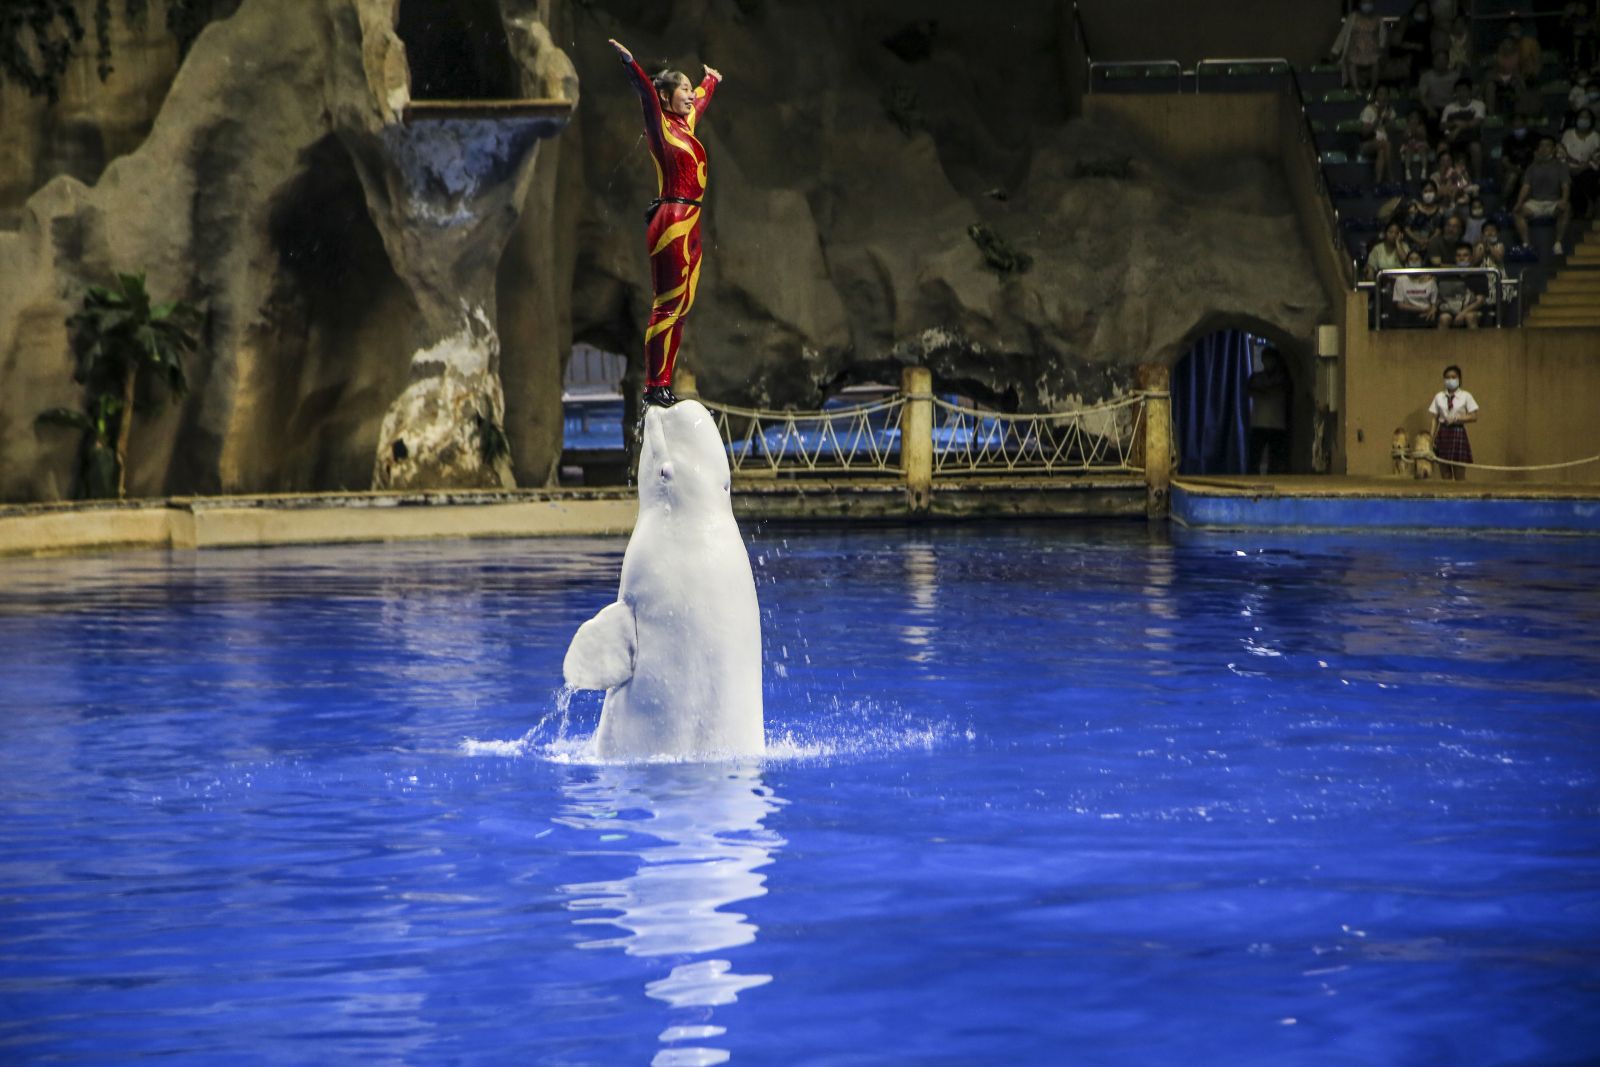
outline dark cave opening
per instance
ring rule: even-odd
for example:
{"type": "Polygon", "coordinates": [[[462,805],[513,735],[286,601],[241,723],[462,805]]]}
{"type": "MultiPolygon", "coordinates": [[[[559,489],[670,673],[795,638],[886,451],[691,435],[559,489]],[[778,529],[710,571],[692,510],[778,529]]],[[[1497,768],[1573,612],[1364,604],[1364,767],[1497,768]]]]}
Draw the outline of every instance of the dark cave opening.
{"type": "Polygon", "coordinates": [[[405,46],[411,77],[411,98],[418,100],[461,100],[516,99],[521,96],[520,85],[501,18],[494,0],[402,0],[395,29],[405,46]]]}

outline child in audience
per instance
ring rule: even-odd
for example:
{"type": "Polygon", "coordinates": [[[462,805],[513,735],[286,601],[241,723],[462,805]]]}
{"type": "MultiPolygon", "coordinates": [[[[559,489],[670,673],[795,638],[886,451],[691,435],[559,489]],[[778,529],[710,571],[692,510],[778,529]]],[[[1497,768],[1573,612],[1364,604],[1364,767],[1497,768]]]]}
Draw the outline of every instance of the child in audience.
{"type": "Polygon", "coordinates": [[[1600,130],[1596,130],[1594,112],[1587,106],[1578,109],[1574,123],[1563,133],[1560,145],[1560,153],[1567,163],[1571,182],[1571,203],[1575,217],[1586,218],[1595,202],[1597,189],[1600,185],[1600,130]]]}
{"type": "Polygon", "coordinates": [[[1472,180],[1465,166],[1458,162],[1448,149],[1441,147],[1436,156],[1437,169],[1430,177],[1438,192],[1446,210],[1464,209],[1478,193],[1479,187],[1472,180]]]}
{"type": "MultiPolygon", "coordinates": [[[[1395,277],[1392,294],[1396,317],[1400,324],[1414,326],[1432,326],[1436,323],[1438,311],[1438,290],[1436,277],[1430,273],[1402,274],[1395,277]]],[[[1407,267],[1418,268],[1424,266],[1421,253],[1413,249],[1407,257],[1407,267]]]]}
{"type": "Polygon", "coordinates": [[[1400,150],[1400,158],[1406,182],[1413,181],[1426,176],[1429,158],[1429,146],[1425,123],[1420,112],[1413,111],[1408,120],[1405,138],[1400,150]]]}

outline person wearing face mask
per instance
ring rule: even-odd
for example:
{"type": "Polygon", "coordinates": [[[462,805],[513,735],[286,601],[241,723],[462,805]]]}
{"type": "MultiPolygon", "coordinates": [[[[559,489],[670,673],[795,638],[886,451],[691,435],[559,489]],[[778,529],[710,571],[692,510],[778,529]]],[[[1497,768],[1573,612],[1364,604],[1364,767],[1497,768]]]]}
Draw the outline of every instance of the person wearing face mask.
{"type": "MultiPolygon", "coordinates": [[[[1463,240],[1476,247],[1481,240],[1484,227],[1487,221],[1485,207],[1482,199],[1475,198],[1470,202],[1468,214],[1464,221],[1463,240]]],[[[1475,250],[1475,260],[1477,255],[1475,250]]]]}
{"type": "Polygon", "coordinates": [[[1473,463],[1472,452],[1465,424],[1477,421],[1479,408],[1473,396],[1461,387],[1461,371],[1457,365],[1446,366],[1443,376],[1445,389],[1436,394],[1428,410],[1434,421],[1433,443],[1435,456],[1441,461],[1439,468],[1442,479],[1465,480],[1466,468],[1453,465],[1457,463],[1473,463]]]}
{"type": "Polygon", "coordinates": [[[1372,93],[1378,85],[1378,67],[1382,54],[1383,23],[1375,12],[1372,0],[1361,0],[1360,6],[1348,16],[1344,34],[1345,40],[1342,58],[1343,85],[1366,94],[1372,93]]]}
{"type": "Polygon", "coordinates": [[[1568,164],[1573,213],[1578,217],[1587,219],[1596,200],[1597,188],[1600,188],[1600,130],[1596,130],[1594,112],[1587,106],[1578,110],[1574,124],[1562,134],[1561,148],[1568,164]]]}
{"type": "Polygon", "coordinates": [[[1404,228],[1408,242],[1415,249],[1425,249],[1441,225],[1443,213],[1439,201],[1437,185],[1432,179],[1423,181],[1420,197],[1410,203],[1407,209],[1404,228]]]}
{"type": "Polygon", "coordinates": [[[704,78],[696,89],[682,73],[668,69],[650,79],[623,44],[613,39],[609,42],[621,57],[643,108],[646,139],[658,177],[657,196],[647,212],[647,247],[649,251],[654,299],[645,334],[646,370],[645,403],[670,407],[677,400],[670,388],[686,316],[693,303],[700,274],[701,248],[701,207],[707,179],[707,155],[694,131],[723,76],[706,65],[704,78]]]}
{"type": "Polygon", "coordinates": [[[1554,218],[1556,226],[1553,254],[1564,255],[1563,241],[1571,215],[1570,196],[1571,185],[1566,164],[1555,157],[1555,140],[1546,134],[1540,138],[1535,158],[1524,173],[1518,198],[1512,212],[1519,239],[1523,245],[1529,244],[1529,224],[1532,219],[1554,218]]]}

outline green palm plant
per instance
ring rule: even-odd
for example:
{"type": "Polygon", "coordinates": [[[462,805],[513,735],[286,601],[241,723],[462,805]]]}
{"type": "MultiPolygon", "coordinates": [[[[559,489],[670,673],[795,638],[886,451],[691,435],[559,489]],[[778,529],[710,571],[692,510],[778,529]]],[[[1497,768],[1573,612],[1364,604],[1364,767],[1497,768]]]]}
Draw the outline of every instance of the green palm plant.
{"type": "Polygon", "coordinates": [[[135,398],[141,371],[153,374],[170,396],[181,396],[188,390],[182,356],[198,347],[196,332],[202,316],[197,308],[183,301],[153,305],[142,275],[118,274],[116,287],[89,286],[81,309],[66,321],[72,332],[78,362],[75,379],[87,385],[86,412],[60,408],[42,413],[36,421],[76,427],[93,436],[85,451],[85,489],[91,495],[105,495],[101,472],[108,447],[115,470],[115,495],[120,498],[126,494],[127,451],[135,410],[135,398]],[[115,438],[111,438],[112,419],[115,423],[115,438]]]}

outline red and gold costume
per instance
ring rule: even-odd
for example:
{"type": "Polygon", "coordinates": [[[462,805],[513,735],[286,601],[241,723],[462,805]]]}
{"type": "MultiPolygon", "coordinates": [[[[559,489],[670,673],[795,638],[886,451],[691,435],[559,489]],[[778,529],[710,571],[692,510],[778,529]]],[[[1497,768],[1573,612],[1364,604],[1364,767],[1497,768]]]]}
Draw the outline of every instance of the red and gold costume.
{"type": "Polygon", "coordinates": [[[708,74],[695,91],[692,109],[687,117],[665,112],[652,81],[634,60],[625,60],[643,108],[647,143],[657,171],[658,192],[649,217],[647,235],[654,299],[645,337],[647,387],[669,387],[686,316],[693,303],[699,278],[701,257],[701,201],[707,184],[707,156],[704,148],[693,133],[716,88],[717,79],[708,74]]]}

